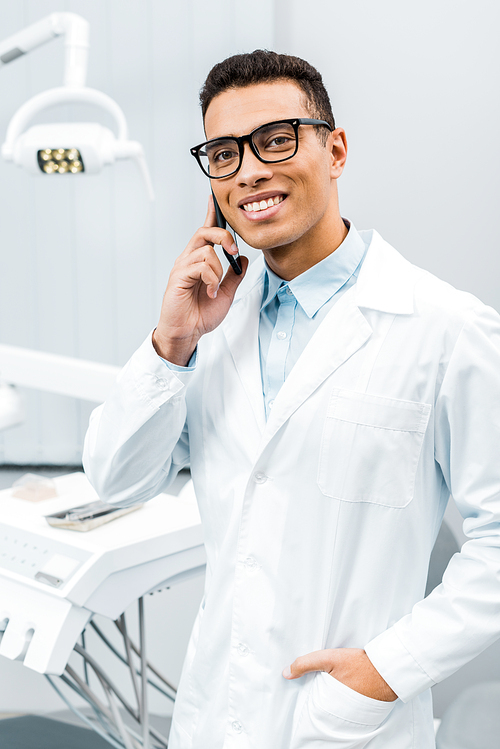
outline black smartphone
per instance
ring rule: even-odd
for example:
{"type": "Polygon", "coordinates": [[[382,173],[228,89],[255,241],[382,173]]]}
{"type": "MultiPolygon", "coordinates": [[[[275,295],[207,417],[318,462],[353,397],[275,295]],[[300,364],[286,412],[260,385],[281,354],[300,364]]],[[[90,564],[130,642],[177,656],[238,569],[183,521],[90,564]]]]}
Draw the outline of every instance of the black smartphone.
{"type": "MultiPolygon", "coordinates": [[[[232,232],[235,244],[237,245],[236,235],[232,227],[228,226],[227,222],[220,208],[212,190],[213,200],[216,214],[217,226],[223,229],[229,228],[232,232]]],[[[234,271],[237,275],[241,275],[242,271],[242,268],[239,254],[235,256],[230,254],[223,248],[224,253],[234,271]]]]}

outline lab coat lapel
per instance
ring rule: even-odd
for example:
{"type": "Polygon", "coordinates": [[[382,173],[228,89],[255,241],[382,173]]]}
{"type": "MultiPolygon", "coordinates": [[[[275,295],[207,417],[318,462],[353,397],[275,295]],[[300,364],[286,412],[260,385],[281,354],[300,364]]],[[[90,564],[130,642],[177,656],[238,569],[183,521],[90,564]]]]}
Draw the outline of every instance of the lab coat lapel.
{"type": "MultiPolygon", "coordinates": [[[[251,406],[260,434],[265,426],[265,412],[260,365],[259,342],[259,316],[262,299],[263,279],[263,264],[256,261],[256,268],[251,268],[249,282],[255,281],[249,291],[243,294],[237,298],[229,314],[221,325],[224,334],[236,369],[251,406]]],[[[248,280],[246,278],[242,285],[248,280]]]]}
{"type": "Polygon", "coordinates": [[[368,341],[373,330],[361,310],[365,308],[393,314],[413,314],[413,289],[417,275],[414,267],[374,231],[364,233],[370,245],[357,281],[331,309],[307,345],[278,393],[266,424],[262,386],[258,337],[260,310],[264,277],[264,264],[262,258],[254,262],[240,288],[232,309],[222,326],[234,363],[248,398],[261,435],[260,450],[267,444],[290,416],[326,379],[368,341]]]}
{"type": "Polygon", "coordinates": [[[372,328],[361,310],[365,308],[392,315],[413,313],[413,288],[419,272],[376,232],[361,232],[370,245],[357,281],[332,308],[316,331],[279,391],[262,437],[261,449],[269,442],[283,424],[294,412],[321,384],[327,377],[337,369],[368,341],[372,334],[372,328]]]}
{"type": "Polygon", "coordinates": [[[282,425],[293,413],[321,384],[326,378],[352,356],[371,337],[372,329],[355,303],[355,287],[351,287],[329,312],[312,337],[285,381],[276,398],[263,435],[261,447],[270,440],[282,425]]]}

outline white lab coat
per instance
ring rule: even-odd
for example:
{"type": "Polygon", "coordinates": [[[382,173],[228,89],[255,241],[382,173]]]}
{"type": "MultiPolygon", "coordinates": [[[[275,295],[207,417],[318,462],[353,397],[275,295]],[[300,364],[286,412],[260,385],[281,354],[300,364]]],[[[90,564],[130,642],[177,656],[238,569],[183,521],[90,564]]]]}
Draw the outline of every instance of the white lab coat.
{"type": "Polygon", "coordinates": [[[103,499],[123,503],[145,499],[166,488],[180,468],[190,464],[204,528],[207,557],[206,593],[190,641],[174,715],[169,749],[429,749],[434,746],[430,686],[446,677],[498,638],[500,630],[500,319],[496,311],[410,264],[374,232],[358,281],[328,313],[279,392],[266,423],[259,365],[258,326],[263,280],[263,261],[254,262],[225,321],[200,341],[195,372],[171,372],[154,352],[149,337],[125,367],[108,402],[93,412],[83,460],[90,479],[103,499]],[[298,656],[321,648],[362,647],[400,699],[388,704],[361,695],[322,672],[287,682],[280,672],[298,656]],[[429,558],[451,490],[465,521],[464,528],[470,539],[449,566],[442,585],[423,601],[429,558]]]}

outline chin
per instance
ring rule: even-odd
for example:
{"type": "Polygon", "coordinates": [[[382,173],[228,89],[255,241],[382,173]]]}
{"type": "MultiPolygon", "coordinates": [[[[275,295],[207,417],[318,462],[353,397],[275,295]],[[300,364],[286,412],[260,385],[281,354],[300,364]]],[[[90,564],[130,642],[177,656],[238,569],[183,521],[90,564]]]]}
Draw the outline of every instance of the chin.
{"type": "Polygon", "coordinates": [[[266,251],[270,251],[274,249],[278,249],[290,244],[299,238],[302,235],[290,232],[285,234],[281,232],[275,232],[270,228],[261,227],[263,228],[254,232],[247,232],[241,233],[237,232],[246,243],[251,247],[257,250],[266,251]]]}

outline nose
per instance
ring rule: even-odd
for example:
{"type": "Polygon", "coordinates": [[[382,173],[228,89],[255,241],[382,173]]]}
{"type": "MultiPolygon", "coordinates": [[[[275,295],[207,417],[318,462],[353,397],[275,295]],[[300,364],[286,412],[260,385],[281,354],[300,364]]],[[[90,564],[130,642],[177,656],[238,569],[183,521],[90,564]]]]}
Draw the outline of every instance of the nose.
{"type": "Polygon", "coordinates": [[[272,166],[271,164],[261,162],[255,155],[251,149],[250,145],[247,141],[244,145],[243,157],[241,166],[236,176],[240,185],[252,186],[263,180],[271,179],[273,175],[272,166]]]}

